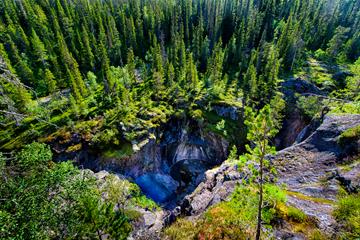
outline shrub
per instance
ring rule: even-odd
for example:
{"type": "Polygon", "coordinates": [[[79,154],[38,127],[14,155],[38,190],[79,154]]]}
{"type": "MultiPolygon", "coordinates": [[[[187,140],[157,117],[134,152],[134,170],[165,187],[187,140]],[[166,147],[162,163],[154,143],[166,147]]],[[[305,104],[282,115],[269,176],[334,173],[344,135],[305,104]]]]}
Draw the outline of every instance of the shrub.
{"type": "Polygon", "coordinates": [[[323,61],[327,61],[329,60],[329,56],[324,50],[320,49],[319,49],[315,51],[314,56],[317,59],[323,61]]]}
{"type": "MultiPolygon", "coordinates": [[[[258,205],[258,194],[255,189],[251,186],[239,186],[236,188],[229,201],[219,203],[208,210],[201,219],[194,223],[183,220],[177,222],[166,230],[164,233],[172,239],[244,239],[253,238],[255,235],[257,215],[258,205]]],[[[275,185],[266,184],[264,187],[264,201],[263,216],[264,228],[270,228],[270,223],[277,215],[277,205],[285,204],[286,196],[285,192],[275,185]]]]}
{"type": "Polygon", "coordinates": [[[349,195],[340,198],[337,207],[334,212],[334,215],[337,221],[341,224],[340,235],[340,239],[355,239],[360,236],[360,193],[349,195]]]}
{"type": "Polygon", "coordinates": [[[17,161],[18,161],[21,168],[25,170],[46,168],[47,163],[52,160],[52,153],[49,146],[45,144],[35,142],[33,143],[25,146],[17,155],[17,161]]]}
{"type": "Polygon", "coordinates": [[[297,208],[290,206],[289,206],[287,210],[287,217],[292,220],[300,223],[304,222],[307,218],[307,216],[304,212],[297,208]]]}
{"type": "Polygon", "coordinates": [[[315,96],[310,96],[306,97],[304,96],[300,96],[297,101],[297,107],[304,113],[307,118],[311,119],[317,114],[321,111],[322,105],[320,102],[319,98],[315,96]]]}

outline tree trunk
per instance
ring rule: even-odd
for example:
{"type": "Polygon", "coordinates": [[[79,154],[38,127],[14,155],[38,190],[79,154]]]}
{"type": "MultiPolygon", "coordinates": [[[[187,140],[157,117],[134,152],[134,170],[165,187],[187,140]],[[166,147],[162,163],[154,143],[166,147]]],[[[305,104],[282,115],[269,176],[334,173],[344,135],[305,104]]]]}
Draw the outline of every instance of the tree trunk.
{"type": "Polygon", "coordinates": [[[257,227],[256,238],[254,239],[259,240],[260,240],[261,228],[261,223],[262,217],[261,215],[262,211],[263,193],[263,157],[261,157],[260,160],[260,172],[259,189],[259,195],[258,212],[257,227]]]}

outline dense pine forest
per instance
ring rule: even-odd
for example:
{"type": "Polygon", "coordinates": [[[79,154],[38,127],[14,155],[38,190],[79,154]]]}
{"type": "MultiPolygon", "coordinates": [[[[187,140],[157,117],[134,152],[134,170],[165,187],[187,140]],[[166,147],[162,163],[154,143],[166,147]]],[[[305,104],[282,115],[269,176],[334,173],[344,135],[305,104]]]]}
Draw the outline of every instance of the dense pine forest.
{"type": "MultiPolygon", "coordinates": [[[[58,0],[1,0],[0,8],[0,239],[128,239],[188,239],[357,239],[360,235],[360,161],[360,0],[58,0]],[[330,151],[336,159],[323,164],[332,168],[322,175],[303,180],[308,184],[315,182],[333,189],[307,195],[306,188],[294,188],[287,173],[295,173],[298,168],[293,167],[283,174],[281,170],[301,160],[289,157],[293,142],[298,146],[313,141],[294,153],[300,155],[324,153],[313,160],[321,162],[330,151]],[[206,184],[212,169],[220,166],[218,175],[235,182],[231,188],[223,184],[229,195],[209,204],[200,213],[192,204],[200,187],[206,184]],[[309,209],[300,201],[309,201],[315,209],[309,209]],[[336,126],[341,130],[325,131],[336,126]],[[291,161],[277,164],[278,159],[291,161]],[[327,176],[328,172],[337,172],[334,176],[327,176]],[[323,136],[327,144],[320,145],[323,136]],[[282,155],[288,148],[288,155],[282,155]]],[[[298,173],[302,176],[313,165],[304,163],[305,168],[298,173]]]]}

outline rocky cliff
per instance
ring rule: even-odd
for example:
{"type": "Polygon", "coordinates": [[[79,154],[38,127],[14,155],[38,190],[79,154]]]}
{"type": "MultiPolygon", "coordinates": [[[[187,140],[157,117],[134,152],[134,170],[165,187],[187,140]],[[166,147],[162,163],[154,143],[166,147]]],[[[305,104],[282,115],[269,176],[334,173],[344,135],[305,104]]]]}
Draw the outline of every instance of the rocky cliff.
{"type": "MultiPolygon", "coordinates": [[[[360,170],[359,164],[354,163],[348,171],[344,172],[340,165],[352,157],[360,152],[360,142],[358,142],[355,148],[350,149],[339,144],[339,137],[343,132],[360,124],[360,115],[351,115],[331,116],[325,116],[323,123],[303,141],[287,148],[270,157],[272,163],[278,171],[278,184],[282,185],[285,184],[288,194],[288,204],[296,207],[315,220],[318,227],[330,234],[335,234],[336,223],[331,214],[334,207],[334,201],[341,185],[350,191],[354,191],[359,188],[360,170]]],[[[173,215],[181,213],[188,216],[195,217],[199,215],[211,206],[223,200],[227,199],[234,189],[236,185],[247,179],[248,174],[245,172],[238,172],[235,166],[226,162],[219,167],[205,172],[206,179],[192,193],[185,197],[180,207],[173,215]]],[[[284,222],[282,226],[277,232],[277,238],[282,239],[289,237],[294,237],[297,239],[304,239],[301,234],[294,233],[284,222]]]]}

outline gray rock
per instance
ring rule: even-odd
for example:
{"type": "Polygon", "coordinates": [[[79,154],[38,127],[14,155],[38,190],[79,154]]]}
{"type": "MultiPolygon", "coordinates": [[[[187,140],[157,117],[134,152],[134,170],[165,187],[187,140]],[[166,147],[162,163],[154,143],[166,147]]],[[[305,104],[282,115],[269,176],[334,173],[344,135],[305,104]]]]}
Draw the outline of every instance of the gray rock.
{"type": "Polygon", "coordinates": [[[302,142],[294,145],[279,152],[273,157],[272,161],[278,171],[279,184],[285,184],[288,190],[298,193],[304,197],[295,197],[296,195],[289,198],[289,203],[300,209],[317,220],[320,228],[328,233],[333,233],[336,223],[332,216],[333,205],[330,202],[336,200],[339,182],[335,179],[342,179],[351,189],[352,183],[356,184],[356,177],[360,171],[355,167],[350,171],[346,173],[341,173],[334,177],[334,171],[337,172],[338,165],[343,159],[351,154],[347,149],[338,144],[338,139],[342,132],[360,124],[360,115],[352,115],[330,116],[325,116],[323,123],[307,138],[302,142]]]}
{"type": "Polygon", "coordinates": [[[238,120],[239,118],[239,109],[237,107],[233,106],[224,106],[214,105],[216,106],[212,106],[212,109],[220,116],[228,118],[234,120],[238,120]]]}
{"type": "Polygon", "coordinates": [[[210,170],[205,173],[205,180],[200,184],[197,187],[193,192],[185,197],[180,206],[183,214],[190,216],[194,216],[202,214],[207,209],[211,206],[221,201],[226,200],[236,187],[236,184],[240,184],[241,180],[246,179],[246,175],[238,172],[235,166],[229,163],[225,162],[220,167],[210,170]]]}

